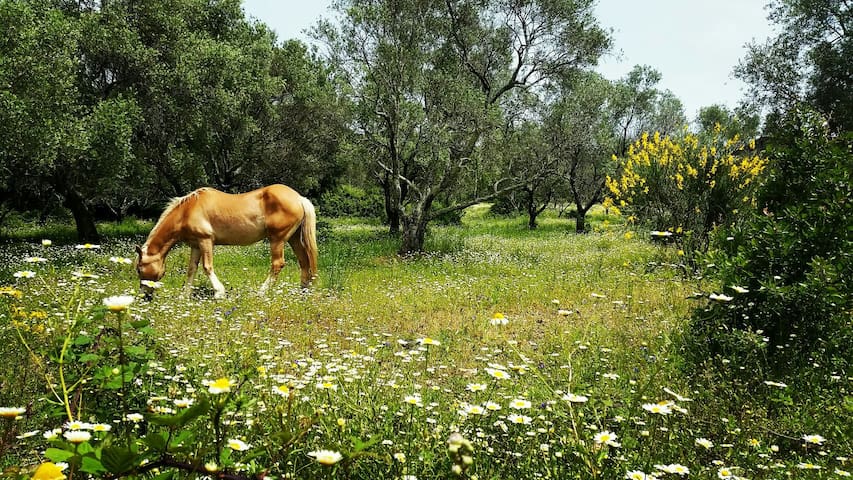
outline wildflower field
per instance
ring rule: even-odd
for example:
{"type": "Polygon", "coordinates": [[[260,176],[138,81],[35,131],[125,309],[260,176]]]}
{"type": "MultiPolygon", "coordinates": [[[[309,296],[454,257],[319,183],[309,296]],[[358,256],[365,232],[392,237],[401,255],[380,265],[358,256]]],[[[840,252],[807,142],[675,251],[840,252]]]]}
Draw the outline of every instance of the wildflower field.
{"type": "Polygon", "coordinates": [[[138,283],[132,264],[133,246],[143,241],[150,223],[97,245],[77,245],[37,233],[0,245],[0,467],[7,478],[226,478],[490,479],[843,478],[853,472],[851,373],[837,372],[816,387],[786,379],[762,378],[762,390],[740,388],[736,377],[721,374],[738,359],[707,359],[721,369],[690,370],[681,358],[680,330],[694,309],[727,299],[713,279],[687,273],[675,248],[649,241],[649,232],[630,231],[600,211],[591,215],[595,233],[575,235],[572,221],[545,214],[537,231],[527,231],[524,218],[495,219],[481,205],[468,210],[461,226],[434,227],[427,242],[428,254],[404,259],[394,254],[399,243],[380,225],[351,219],[326,222],[320,236],[320,275],[313,289],[301,291],[292,255],[276,287],[262,297],[255,293],[270,268],[267,246],[216,247],[215,270],[228,289],[226,298],[218,301],[203,274],[188,299],[181,295],[189,249],[179,245],[167,260],[167,274],[151,302],[137,297],[138,283]]]}

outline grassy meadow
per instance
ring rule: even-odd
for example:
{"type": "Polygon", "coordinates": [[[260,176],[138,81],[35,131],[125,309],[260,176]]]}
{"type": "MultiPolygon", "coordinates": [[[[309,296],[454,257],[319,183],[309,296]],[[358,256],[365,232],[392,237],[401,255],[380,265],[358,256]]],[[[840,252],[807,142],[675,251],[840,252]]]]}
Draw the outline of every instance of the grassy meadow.
{"type": "MultiPolygon", "coordinates": [[[[848,398],[851,378],[841,375],[823,391],[808,391],[766,377],[763,390],[749,392],[712,370],[690,371],[679,358],[679,333],[693,309],[706,304],[714,281],[685,273],[676,250],[648,242],[648,232],[630,230],[599,210],[590,216],[594,234],[575,235],[573,221],[546,212],[537,231],[526,231],[524,218],[493,218],[481,205],[468,210],[461,225],[432,228],[424,255],[404,259],[395,254],[399,243],[378,224],[352,219],[324,220],[320,233],[320,275],[313,289],[302,292],[292,252],[275,288],[262,297],[255,293],[270,267],[267,245],[216,248],[214,269],[227,288],[227,298],[217,301],[203,272],[188,298],[181,296],[189,250],[180,245],[169,255],[166,278],[150,303],[136,297],[128,309],[105,307],[107,297],[136,294],[139,284],[129,259],[151,225],[129,223],[105,228],[109,238],[95,248],[77,248],[62,230],[16,230],[16,237],[0,245],[0,408],[0,464],[9,478],[41,478],[35,468],[50,462],[71,477],[243,478],[554,479],[745,478],[839,478],[851,475],[848,398]]],[[[708,359],[723,366],[733,359],[708,359]]]]}

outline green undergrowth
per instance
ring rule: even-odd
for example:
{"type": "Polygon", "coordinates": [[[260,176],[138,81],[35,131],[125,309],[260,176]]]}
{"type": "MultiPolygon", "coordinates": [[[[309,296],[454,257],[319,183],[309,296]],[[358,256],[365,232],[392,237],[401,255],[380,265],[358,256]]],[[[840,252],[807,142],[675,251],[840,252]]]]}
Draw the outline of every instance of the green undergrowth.
{"type": "Polygon", "coordinates": [[[127,311],[107,312],[103,300],[121,294],[135,295],[138,285],[128,259],[139,237],[111,238],[96,248],[40,244],[41,235],[2,245],[2,353],[0,405],[25,410],[0,420],[0,453],[8,477],[29,478],[37,465],[64,461],[67,469],[99,477],[216,474],[249,479],[262,473],[277,478],[642,478],[638,474],[677,477],[683,468],[697,478],[833,478],[849,471],[850,440],[836,422],[843,417],[849,378],[838,378],[838,390],[820,392],[821,399],[771,383],[747,397],[727,395],[726,379],[714,375],[685,377],[678,337],[691,312],[714,288],[710,280],[685,276],[676,250],[647,242],[647,233],[630,231],[602,211],[594,213],[592,234],[575,235],[573,221],[547,213],[536,231],[525,230],[525,218],[491,218],[482,207],[468,211],[461,225],[432,227],[424,255],[397,257],[398,240],[376,223],[347,219],[332,219],[320,248],[320,275],[311,290],[301,290],[292,253],[277,285],[262,297],[256,293],[269,268],[268,246],[216,247],[215,267],[228,292],[225,299],[215,300],[208,280],[200,273],[192,292],[182,295],[188,248],[179,245],[169,256],[166,277],[150,303],[136,297],[127,311]],[[84,422],[92,437],[80,443],[74,440],[72,419],[84,422]],[[816,415],[834,404],[836,416],[816,415]],[[110,425],[105,433],[93,425],[110,425]]]}

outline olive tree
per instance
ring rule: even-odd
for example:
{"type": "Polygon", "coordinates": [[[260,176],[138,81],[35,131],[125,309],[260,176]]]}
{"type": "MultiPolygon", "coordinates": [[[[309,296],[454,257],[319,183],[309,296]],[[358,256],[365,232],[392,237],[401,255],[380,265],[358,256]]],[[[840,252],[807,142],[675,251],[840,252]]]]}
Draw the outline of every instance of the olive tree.
{"type": "Polygon", "coordinates": [[[559,74],[589,66],[609,47],[609,36],[598,26],[593,14],[593,1],[452,0],[404,1],[370,0],[340,0],[333,5],[341,14],[340,25],[322,24],[316,34],[327,42],[330,57],[345,76],[357,107],[357,125],[362,138],[374,148],[376,166],[383,179],[390,209],[398,219],[402,234],[401,254],[422,250],[427,225],[433,218],[491,197],[521,184],[503,174],[494,179],[490,191],[479,196],[463,194],[465,184],[471,184],[474,167],[486,160],[480,156],[483,139],[496,131],[513,103],[508,101],[513,91],[543,85],[559,74]],[[447,203],[440,208],[434,208],[438,198],[447,203]]]}

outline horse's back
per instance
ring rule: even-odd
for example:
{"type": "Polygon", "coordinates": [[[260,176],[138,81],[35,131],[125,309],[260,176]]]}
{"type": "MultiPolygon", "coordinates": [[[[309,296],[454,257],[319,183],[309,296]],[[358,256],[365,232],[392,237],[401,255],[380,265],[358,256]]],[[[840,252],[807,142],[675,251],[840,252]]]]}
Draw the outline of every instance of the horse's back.
{"type": "Polygon", "coordinates": [[[277,235],[281,232],[292,232],[302,219],[303,211],[301,204],[301,196],[293,189],[284,185],[276,184],[240,194],[230,194],[210,188],[206,188],[198,191],[197,215],[190,215],[194,223],[193,229],[203,235],[207,232],[217,244],[233,244],[244,245],[254,243],[268,236],[277,235]]]}

